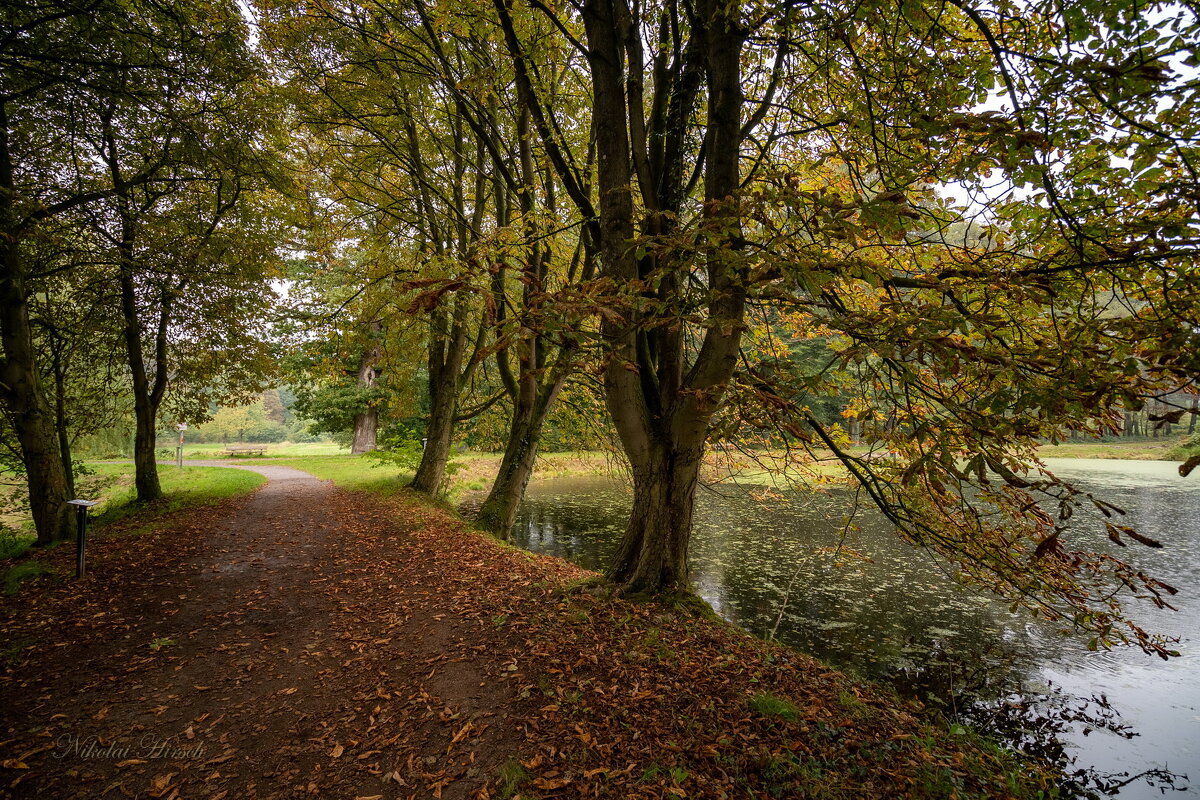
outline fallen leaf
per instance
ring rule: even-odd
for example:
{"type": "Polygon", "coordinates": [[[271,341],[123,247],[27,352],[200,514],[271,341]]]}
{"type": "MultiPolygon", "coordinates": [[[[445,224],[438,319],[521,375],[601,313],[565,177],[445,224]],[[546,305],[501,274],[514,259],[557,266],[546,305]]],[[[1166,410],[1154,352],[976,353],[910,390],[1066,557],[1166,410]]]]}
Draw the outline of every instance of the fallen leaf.
{"type": "Polygon", "coordinates": [[[165,795],[170,785],[171,780],[175,777],[176,773],[172,772],[157,777],[152,780],[149,792],[151,797],[159,798],[165,795]]]}

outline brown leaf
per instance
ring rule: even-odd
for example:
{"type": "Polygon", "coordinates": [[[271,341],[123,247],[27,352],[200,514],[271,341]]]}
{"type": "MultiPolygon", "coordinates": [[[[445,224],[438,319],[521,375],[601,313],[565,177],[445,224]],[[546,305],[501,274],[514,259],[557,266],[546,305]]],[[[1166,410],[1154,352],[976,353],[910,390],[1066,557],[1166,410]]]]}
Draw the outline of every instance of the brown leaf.
{"type": "Polygon", "coordinates": [[[152,797],[158,798],[164,796],[170,786],[171,780],[175,777],[176,773],[172,772],[161,775],[153,779],[148,793],[152,797]]]}
{"type": "Polygon", "coordinates": [[[1148,547],[1157,548],[1161,548],[1164,546],[1158,541],[1150,538],[1131,530],[1126,530],[1126,533],[1133,539],[1148,547]]]}
{"type": "Polygon", "coordinates": [[[220,756],[215,757],[204,762],[204,766],[222,763],[231,759],[235,754],[235,750],[228,750],[220,756]]]}
{"type": "Polygon", "coordinates": [[[537,778],[533,780],[533,784],[538,788],[544,791],[553,791],[564,787],[571,783],[571,779],[563,777],[557,777],[555,778],[537,778]]]}
{"type": "Polygon", "coordinates": [[[1036,547],[1034,555],[1035,559],[1039,559],[1058,548],[1058,532],[1055,532],[1041,541],[1036,547]]]}
{"type": "Polygon", "coordinates": [[[330,752],[330,756],[335,759],[340,757],[344,752],[344,748],[341,744],[336,744],[330,752]]]}

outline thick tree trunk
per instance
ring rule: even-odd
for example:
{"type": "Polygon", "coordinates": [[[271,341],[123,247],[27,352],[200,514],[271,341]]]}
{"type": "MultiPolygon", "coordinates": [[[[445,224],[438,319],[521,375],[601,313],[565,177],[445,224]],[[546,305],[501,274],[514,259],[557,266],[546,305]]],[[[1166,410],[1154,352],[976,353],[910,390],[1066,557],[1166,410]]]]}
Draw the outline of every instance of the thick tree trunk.
{"type": "Polygon", "coordinates": [[[685,446],[657,441],[651,448],[645,463],[633,467],[633,506],[627,528],[607,575],[625,593],[691,591],[688,576],[688,552],[695,497],[703,448],[702,443],[693,442],[685,446]]]}
{"type": "MultiPolygon", "coordinates": [[[[545,419],[562,384],[561,380],[546,388],[535,398],[519,398],[514,411],[505,452],[489,494],[480,508],[477,523],[482,529],[508,541],[527,486],[533,472],[545,419]]],[[[530,375],[527,380],[534,380],[530,375]]]]}
{"type": "Polygon", "coordinates": [[[55,423],[61,460],[64,466],[64,471],[66,479],[66,490],[68,497],[76,497],[76,488],[74,479],[71,441],[68,428],[65,395],[65,372],[62,362],[60,350],[57,345],[52,348],[53,356],[53,370],[55,385],[55,423]]]}
{"type": "Polygon", "coordinates": [[[41,386],[28,310],[28,297],[19,246],[19,233],[12,203],[15,194],[8,142],[7,107],[0,101],[0,351],[4,357],[0,369],[0,393],[17,436],[25,469],[31,507],[39,546],[70,537],[73,531],[70,509],[65,502],[70,499],[68,478],[59,447],[52,411],[41,386]]]}
{"type": "Polygon", "coordinates": [[[421,461],[409,487],[434,497],[442,491],[448,462],[458,393],[453,376],[443,376],[436,386],[431,385],[431,409],[429,422],[426,429],[426,439],[421,461]]]}
{"type": "Polygon", "coordinates": [[[375,450],[377,446],[378,412],[373,407],[355,416],[351,450],[351,454],[362,454],[375,450]]]}
{"type": "Polygon", "coordinates": [[[134,448],[135,482],[136,495],[139,502],[147,502],[161,498],[163,494],[157,470],[156,448],[157,444],[157,435],[156,412],[146,397],[135,397],[135,417],[136,423],[134,448]]]}
{"type": "Polygon", "coordinates": [[[479,510],[477,525],[482,529],[504,540],[509,540],[525,490],[534,470],[541,429],[539,424],[536,431],[529,423],[519,425],[515,419],[504,455],[489,493],[479,510]]]}
{"type": "Polygon", "coordinates": [[[35,363],[32,336],[25,299],[21,290],[21,282],[12,275],[16,246],[7,244],[4,268],[0,283],[0,337],[4,358],[0,390],[16,433],[26,474],[30,503],[39,545],[46,545],[70,537],[74,531],[70,509],[66,502],[70,497],[69,483],[51,410],[43,393],[35,363]]]}
{"type": "Polygon", "coordinates": [[[431,407],[422,458],[410,487],[418,491],[431,495],[438,495],[443,488],[460,392],[464,379],[469,376],[472,365],[464,365],[467,342],[467,298],[460,294],[455,297],[453,311],[448,320],[445,314],[435,311],[431,319],[431,336],[428,359],[428,383],[431,407]]]}
{"type": "MultiPolygon", "coordinates": [[[[738,211],[733,201],[740,185],[738,166],[742,101],[739,61],[745,33],[739,29],[738,6],[701,0],[691,22],[694,41],[685,48],[685,58],[702,58],[707,92],[707,122],[705,134],[704,219],[725,246],[713,246],[707,257],[707,283],[710,292],[703,343],[689,365],[679,325],[616,325],[606,322],[603,330],[613,350],[605,373],[606,399],[634,474],[633,508],[626,533],[608,574],[622,593],[688,591],[687,551],[700,464],[709,421],[735,368],[744,312],[745,281],[736,256],[741,241],[738,211]]],[[[586,2],[584,12],[594,93],[594,116],[602,233],[600,251],[605,275],[621,282],[639,279],[639,265],[630,252],[633,237],[629,130],[643,127],[626,121],[625,86],[640,85],[641,76],[626,82],[622,63],[641,71],[639,32],[633,30],[623,46],[631,52],[625,60],[619,32],[632,16],[624,2],[586,2]]],[[[690,171],[667,164],[658,197],[660,211],[676,212],[670,198],[682,196],[673,177],[690,171]]],[[[640,103],[629,103],[632,114],[641,114],[640,103]]],[[[639,182],[646,184],[645,169],[638,169],[639,182]]],[[[689,75],[696,65],[689,62],[682,70],[689,75]]],[[[677,299],[670,294],[660,298],[670,304],[677,299]]],[[[685,125],[688,114],[676,115],[685,125]]]]}
{"type": "MultiPolygon", "coordinates": [[[[376,450],[377,444],[378,412],[372,405],[355,416],[351,453],[360,454],[376,450]]],[[[360,365],[358,380],[358,388],[369,389],[376,387],[377,377],[376,364],[381,354],[378,345],[370,345],[364,352],[360,365]]],[[[378,330],[378,324],[373,324],[372,331],[378,330]]]]}

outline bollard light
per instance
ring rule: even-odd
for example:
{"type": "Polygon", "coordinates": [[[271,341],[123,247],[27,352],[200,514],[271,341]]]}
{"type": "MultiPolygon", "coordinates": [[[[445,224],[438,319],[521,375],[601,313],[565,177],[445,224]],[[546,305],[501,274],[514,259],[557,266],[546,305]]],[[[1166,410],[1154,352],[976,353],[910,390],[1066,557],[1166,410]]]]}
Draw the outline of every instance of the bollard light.
{"type": "Polygon", "coordinates": [[[85,552],[88,515],[90,507],[99,504],[99,501],[74,499],[67,502],[76,507],[77,532],[76,549],[76,579],[81,579],[85,573],[85,552]]]}

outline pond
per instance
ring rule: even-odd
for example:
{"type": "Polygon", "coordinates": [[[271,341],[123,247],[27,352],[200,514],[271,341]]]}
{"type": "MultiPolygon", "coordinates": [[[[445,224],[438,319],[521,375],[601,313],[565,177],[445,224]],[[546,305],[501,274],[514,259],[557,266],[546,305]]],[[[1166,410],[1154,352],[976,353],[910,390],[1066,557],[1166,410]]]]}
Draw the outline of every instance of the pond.
{"type": "MultiPolygon", "coordinates": [[[[1124,798],[1200,795],[1200,602],[1200,480],[1180,478],[1173,462],[1049,460],[1050,469],[1126,509],[1129,523],[1165,545],[1160,551],[1134,546],[1120,554],[1177,588],[1177,613],[1138,606],[1136,617],[1149,630],[1180,637],[1181,657],[1166,662],[1131,648],[1090,653],[1079,635],[1061,636],[1053,627],[953,581],[950,567],[899,541],[881,515],[864,508],[855,518],[857,530],[846,531],[844,520],[851,508],[850,495],[798,495],[762,502],[751,488],[700,489],[690,556],[694,588],[719,614],[758,636],[775,639],[867,678],[888,681],[904,691],[957,704],[974,701],[970,718],[997,730],[1029,729],[1037,718],[1043,731],[1056,729],[1076,767],[1089,770],[1093,782],[1124,798]],[[1014,721],[1012,705],[992,702],[999,697],[1014,699],[1013,687],[1021,687],[1026,715],[1014,721]]],[[[604,569],[620,537],[629,505],[628,489],[616,480],[555,479],[531,485],[514,531],[515,542],[528,549],[561,556],[587,568],[604,569]]],[[[1111,546],[1101,533],[1092,547],[1111,546]]]]}

